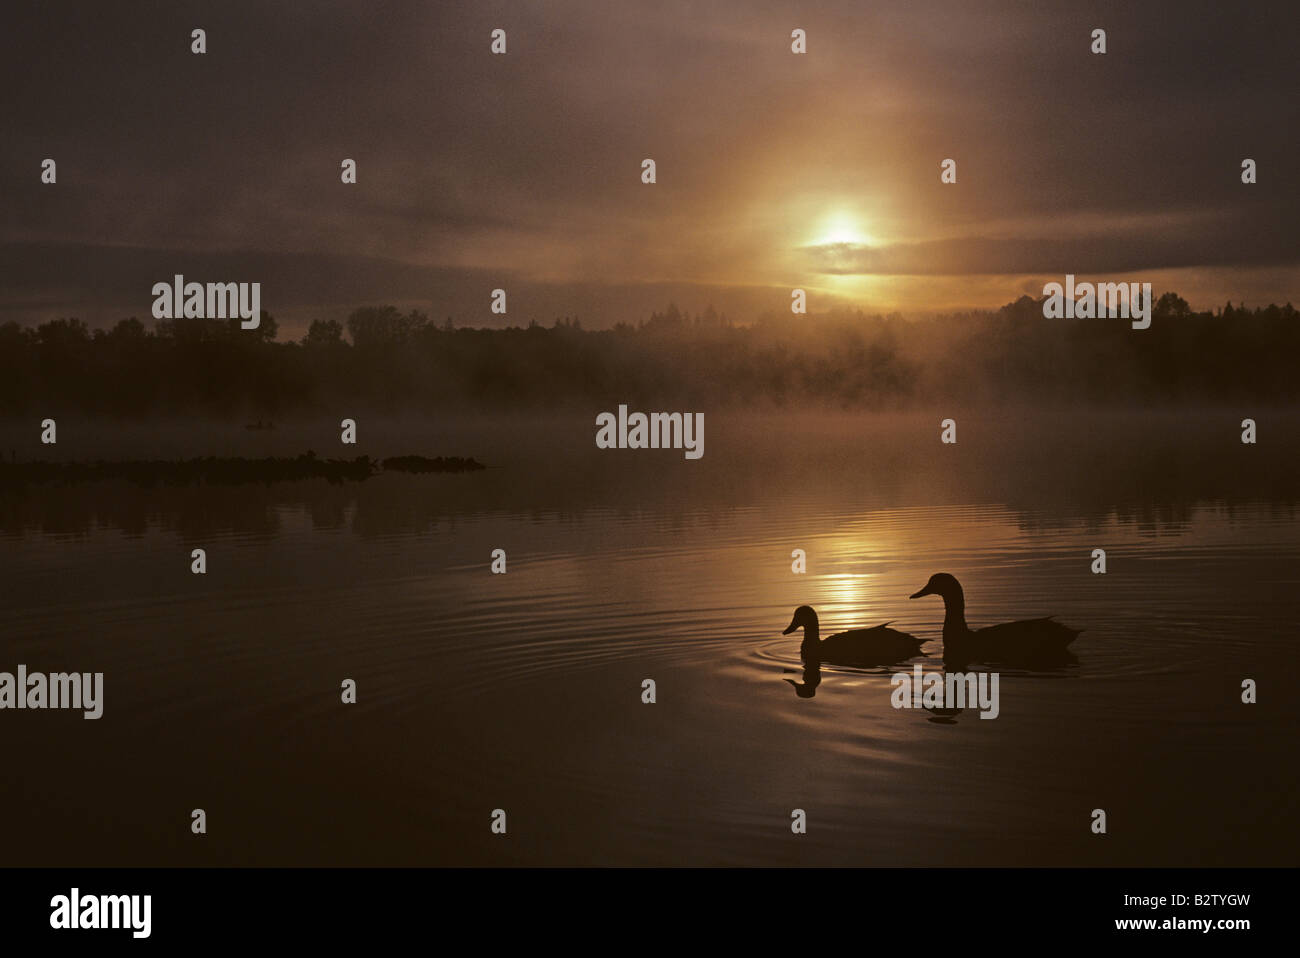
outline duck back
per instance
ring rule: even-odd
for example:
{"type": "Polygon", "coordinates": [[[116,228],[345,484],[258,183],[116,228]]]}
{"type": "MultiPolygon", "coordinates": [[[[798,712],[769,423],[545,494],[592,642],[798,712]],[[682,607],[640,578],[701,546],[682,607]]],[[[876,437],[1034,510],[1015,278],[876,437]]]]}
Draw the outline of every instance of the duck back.
{"type": "Polygon", "coordinates": [[[851,630],[832,635],[819,643],[815,653],[822,661],[850,665],[890,664],[918,655],[922,642],[913,635],[881,625],[874,628],[851,630]]]}
{"type": "Polygon", "coordinates": [[[1068,628],[1051,617],[998,624],[976,630],[972,634],[973,639],[983,644],[994,644],[1000,646],[1054,647],[1059,648],[1067,647],[1082,631],[1068,628]]]}

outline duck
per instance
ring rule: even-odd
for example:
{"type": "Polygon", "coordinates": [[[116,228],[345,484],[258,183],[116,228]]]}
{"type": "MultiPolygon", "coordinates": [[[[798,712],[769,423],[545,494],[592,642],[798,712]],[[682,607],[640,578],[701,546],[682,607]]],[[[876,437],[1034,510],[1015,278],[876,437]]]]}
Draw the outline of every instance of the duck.
{"type": "Polygon", "coordinates": [[[806,661],[824,662],[848,665],[884,665],[902,661],[919,654],[922,641],[909,634],[889,628],[887,623],[871,628],[850,630],[832,635],[823,640],[819,638],[819,619],[812,606],[802,605],[795,610],[790,624],[782,633],[788,635],[800,628],[805,631],[800,649],[801,657],[806,661]]]}
{"type": "Polygon", "coordinates": [[[911,600],[931,595],[941,596],[945,606],[943,630],[945,659],[956,658],[990,657],[994,659],[1046,657],[1068,655],[1067,648],[1083,630],[1072,629],[1050,617],[1004,623],[973,630],[966,624],[964,592],[958,580],[948,572],[933,574],[924,587],[911,595],[911,600]]]}

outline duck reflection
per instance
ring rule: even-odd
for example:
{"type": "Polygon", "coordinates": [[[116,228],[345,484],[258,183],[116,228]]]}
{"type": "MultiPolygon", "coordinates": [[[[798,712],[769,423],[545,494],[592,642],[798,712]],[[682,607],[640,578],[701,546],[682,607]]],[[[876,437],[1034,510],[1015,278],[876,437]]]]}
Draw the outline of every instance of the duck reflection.
{"type": "Polygon", "coordinates": [[[802,683],[788,678],[783,680],[794,687],[797,696],[801,698],[813,698],[821,681],[820,659],[806,659],[804,663],[802,683]]]}

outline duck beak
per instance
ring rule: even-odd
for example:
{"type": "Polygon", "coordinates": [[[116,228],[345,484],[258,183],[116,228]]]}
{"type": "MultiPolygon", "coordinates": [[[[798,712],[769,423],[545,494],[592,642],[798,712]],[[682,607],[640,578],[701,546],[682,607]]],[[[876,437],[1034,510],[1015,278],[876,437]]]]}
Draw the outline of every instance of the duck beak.
{"type": "Polygon", "coordinates": [[[790,634],[798,629],[798,626],[795,621],[792,620],[791,624],[784,630],[782,634],[786,635],[790,634]]]}
{"type": "Polygon", "coordinates": [[[914,599],[932,594],[933,594],[928,588],[924,587],[923,588],[909,597],[910,599],[914,599]]]}

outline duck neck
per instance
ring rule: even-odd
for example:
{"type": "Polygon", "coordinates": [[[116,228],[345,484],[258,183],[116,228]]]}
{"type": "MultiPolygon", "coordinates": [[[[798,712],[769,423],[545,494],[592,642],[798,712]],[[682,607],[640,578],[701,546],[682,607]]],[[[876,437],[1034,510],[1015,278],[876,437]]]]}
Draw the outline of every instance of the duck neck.
{"type": "Polygon", "coordinates": [[[804,627],[804,636],[801,646],[801,651],[806,654],[810,651],[815,652],[820,644],[819,629],[819,622],[817,618],[814,614],[810,622],[806,623],[804,627]]]}
{"type": "Polygon", "coordinates": [[[945,594],[943,597],[945,605],[945,617],[943,627],[943,634],[946,639],[966,637],[970,634],[965,618],[964,595],[959,587],[954,594],[945,594]]]}

